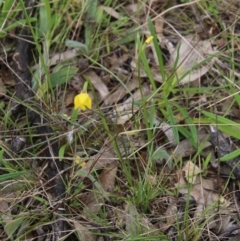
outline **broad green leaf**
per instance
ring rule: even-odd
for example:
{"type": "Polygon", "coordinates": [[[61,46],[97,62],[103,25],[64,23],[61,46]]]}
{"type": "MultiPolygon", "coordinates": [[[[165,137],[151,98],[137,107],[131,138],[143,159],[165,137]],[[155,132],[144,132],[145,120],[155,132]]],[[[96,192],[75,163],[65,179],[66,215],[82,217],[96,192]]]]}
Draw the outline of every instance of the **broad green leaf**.
{"type": "Polygon", "coordinates": [[[152,158],[154,160],[162,158],[166,159],[166,160],[170,158],[170,156],[167,152],[167,151],[161,148],[159,148],[153,153],[152,158]]]}
{"type": "Polygon", "coordinates": [[[117,44],[119,45],[123,45],[131,42],[135,40],[137,36],[137,32],[135,30],[134,32],[134,27],[133,30],[133,31],[128,34],[123,36],[123,37],[118,40],[117,39],[117,44]]]}
{"type": "Polygon", "coordinates": [[[24,232],[28,229],[30,224],[30,220],[28,219],[23,219],[23,220],[18,230],[17,229],[17,233],[16,236],[19,237],[19,236],[24,234],[24,232]]]}
{"type": "Polygon", "coordinates": [[[59,86],[63,84],[68,82],[69,78],[70,80],[78,70],[78,68],[74,67],[65,67],[50,75],[50,86],[53,88],[57,86],[59,86]]]}
{"type": "Polygon", "coordinates": [[[141,30],[136,30],[137,28],[137,26],[133,26],[129,28],[124,30],[125,31],[119,32],[120,37],[119,35],[118,39],[119,38],[117,41],[117,44],[122,45],[123,45],[130,42],[135,41],[136,41],[137,37],[138,34],[141,33],[141,30]]]}
{"type": "Polygon", "coordinates": [[[103,9],[100,5],[99,7],[97,7],[95,19],[98,24],[100,24],[102,22],[103,16],[103,9]]]}
{"type": "Polygon", "coordinates": [[[15,233],[15,232],[21,225],[24,220],[24,219],[25,218],[22,217],[18,218],[14,220],[8,222],[4,227],[5,232],[7,233],[8,239],[11,239],[13,234],[15,233]]]}
{"type": "Polygon", "coordinates": [[[88,0],[86,6],[85,19],[84,23],[85,29],[85,42],[87,47],[88,45],[88,48],[91,48],[92,41],[94,34],[96,30],[96,28],[93,23],[96,22],[97,24],[97,18],[96,20],[97,15],[98,1],[94,0],[88,0]]]}
{"type": "Polygon", "coordinates": [[[65,45],[68,47],[77,48],[84,53],[87,53],[88,52],[88,48],[87,45],[82,43],[78,41],[70,40],[66,40],[65,45]]]}
{"type": "Polygon", "coordinates": [[[49,33],[50,29],[51,15],[49,9],[49,3],[46,3],[46,1],[42,0],[42,3],[39,8],[40,9],[39,14],[39,35],[41,36],[45,36],[49,33]]]}

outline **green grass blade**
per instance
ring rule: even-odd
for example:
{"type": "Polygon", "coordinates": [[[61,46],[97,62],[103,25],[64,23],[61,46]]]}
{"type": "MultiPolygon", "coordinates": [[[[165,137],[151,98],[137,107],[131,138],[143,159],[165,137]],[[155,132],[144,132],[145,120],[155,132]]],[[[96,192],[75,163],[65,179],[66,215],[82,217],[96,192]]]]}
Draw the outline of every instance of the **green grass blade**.
{"type": "Polygon", "coordinates": [[[5,174],[0,175],[0,181],[6,181],[4,180],[14,179],[26,173],[25,171],[19,171],[21,172],[17,172],[5,174]]]}

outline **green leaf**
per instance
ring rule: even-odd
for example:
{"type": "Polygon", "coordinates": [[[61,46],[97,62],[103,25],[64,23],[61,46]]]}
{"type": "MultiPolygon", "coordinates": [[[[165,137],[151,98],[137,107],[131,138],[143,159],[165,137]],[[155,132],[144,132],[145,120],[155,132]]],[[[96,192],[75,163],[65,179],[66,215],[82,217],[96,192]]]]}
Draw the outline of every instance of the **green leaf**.
{"type": "Polygon", "coordinates": [[[24,232],[28,229],[30,224],[30,220],[28,219],[23,219],[23,220],[20,227],[18,228],[16,236],[18,237],[23,234],[24,234],[24,232]]]}
{"type": "Polygon", "coordinates": [[[172,109],[172,108],[169,101],[166,98],[165,102],[167,107],[167,114],[168,112],[167,118],[169,122],[172,127],[174,138],[176,143],[178,144],[179,142],[179,137],[178,128],[175,126],[176,124],[174,116],[172,109]]]}
{"type": "Polygon", "coordinates": [[[92,40],[94,36],[96,29],[95,25],[93,24],[94,22],[97,23],[97,18],[96,20],[97,12],[98,1],[94,0],[88,0],[86,6],[85,19],[84,23],[85,29],[85,42],[87,47],[88,45],[88,48],[91,48],[92,40]]]}
{"type": "MultiPolygon", "coordinates": [[[[217,128],[221,131],[237,139],[240,139],[240,124],[230,120],[226,118],[209,112],[203,110],[199,110],[207,117],[210,118],[209,122],[211,122],[207,124],[211,124],[217,125],[217,128]]],[[[198,119],[201,121],[200,122],[206,124],[206,121],[203,119],[203,122],[201,122],[202,119],[198,119]]]]}
{"type": "Polygon", "coordinates": [[[17,177],[22,175],[26,173],[25,171],[20,171],[22,172],[17,172],[5,174],[0,175],[0,181],[4,181],[10,179],[15,179],[17,177]]]}
{"type": "Polygon", "coordinates": [[[77,48],[84,53],[87,53],[88,52],[88,48],[87,45],[82,43],[78,41],[70,40],[66,40],[65,45],[68,47],[77,48]]]}
{"type": "Polygon", "coordinates": [[[49,8],[48,4],[46,5],[47,4],[42,1],[42,3],[39,8],[40,12],[39,10],[39,36],[46,36],[47,34],[50,30],[50,22],[49,15],[47,9],[49,8]]]}
{"type": "Polygon", "coordinates": [[[220,158],[220,161],[225,162],[233,159],[240,156],[240,149],[238,149],[220,158]]]}
{"type": "Polygon", "coordinates": [[[191,134],[189,130],[188,130],[183,126],[178,126],[178,131],[185,137],[187,138],[185,139],[191,140],[192,145],[193,143],[192,142],[193,140],[191,138],[191,134]]]}
{"type": "MultiPolygon", "coordinates": [[[[4,38],[6,35],[6,28],[9,24],[11,21],[8,20],[13,16],[14,12],[15,11],[11,11],[12,7],[14,4],[14,0],[6,0],[4,1],[0,1],[0,8],[1,6],[0,15],[0,30],[1,28],[0,34],[0,38],[4,38]]],[[[17,20],[16,22],[18,22],[17,20]]]]}
{"type": "Polygon", "coordinates": [[[63,158],[65,153],[66,144],[62,146],[61,147],[59,150],[59,161],[62,161],[63,158]]]}
{"type": "Polygon", "coordinates": [[[121,38],[117,40],[117,44],[119,45],[123,45],[131,42],[135,40],[137,36],[137,32],[135,31],[131,32],[129,34],[125,35],[121,38]]]}
{"type": "Polygon", "coordinates": [[[18,218],[14,220],[8,222],[4,227],[5,232],[7,233],[8,239],[11,239],[13,234],[15,233],[15,232],[21,225],[24,220],[24,219],[25,218],[22,217],[18,218]]]}
{"type": "Polygon", "coordinates": [[[97,24],[101,24],[103,17],[103,9],[100,5],[99,7],[97,7],[95,18],[95,19],[97,23],[97,24]]]}
{"type": "Polygon", "coordinates": [[[65,67],[50,75],[50,84],[51,88],[53,88],[62,84],[67,83],[69,79],[71,79],[78,70],[78,68],[74,67],[65,67]]]}
{"type": "Polygon", "coordinates": [[[156,160],[162,158],[166,159],[168,161],[167,164],[170,169],[172,169],[173,165],[172,161],[172,157],[168,154],[166,150],[165,150],[160,147],[161,148],[159,148],[153,153],[152,158],[154,160],[156,160]]]}
{"type": "Polygon", "coordinates": [[[153,24],[151,19],[149,16],[148,21],[149,29],[151,33],[151,34],[154,38],[153,39],[154,48],[157,54],[159,65],[159,69],[162,76],[163,82],[165,82],[165,73],[163,57],[161,49],[159,45],[157,36],[155,31],[154,24],[153,24]]]}
{"type": "Polygon", "coordinates": [[[211,159],[211,157],[212,153],[210,152],[207,156],[205,160],[203,162],[203,170],[206,170],[211,159]]]}
{"type": "Polygon", "coordinates": [[[198,134],[197,129],[191,117],[190,118],[187,112],[186,112],[184,108],[179,105],[173,103],[178,109],[182,115],[186,124],[189,129],[191,134],[187,137],[188,136],[184,136],[188,139],[191,139],[191,141],[195,148],[197,147],[198,143],[198,134]]]}
{"type": "Polygon", "coordinates": [[[166,152],[167,151],[161,148],[159,148],[153,153],[152,158],[154,160],[161,158],[168,159],[170,158],[170,155],[166,152]]]}

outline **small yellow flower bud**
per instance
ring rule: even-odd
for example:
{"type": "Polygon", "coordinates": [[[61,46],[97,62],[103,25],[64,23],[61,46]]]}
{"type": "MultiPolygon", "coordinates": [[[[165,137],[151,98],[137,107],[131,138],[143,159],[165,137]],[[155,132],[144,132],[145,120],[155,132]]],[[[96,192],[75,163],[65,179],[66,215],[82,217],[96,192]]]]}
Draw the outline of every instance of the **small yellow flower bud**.
{"type": "Polygon", "coordinates": [[[83,92],[75,96],[74,101],[74,109],[78,109],[79,108],[83,110],[83,111],[87,109],[87,108],[90,109],[92,108],[92,101],[88,93],[86,93],[83,92]]]}
{"type": "Polygon", "coordinates": [[[151,43],[153,39],[153,36],[151,36],[147,38],[145,42],[147,44],[151,43]]]}

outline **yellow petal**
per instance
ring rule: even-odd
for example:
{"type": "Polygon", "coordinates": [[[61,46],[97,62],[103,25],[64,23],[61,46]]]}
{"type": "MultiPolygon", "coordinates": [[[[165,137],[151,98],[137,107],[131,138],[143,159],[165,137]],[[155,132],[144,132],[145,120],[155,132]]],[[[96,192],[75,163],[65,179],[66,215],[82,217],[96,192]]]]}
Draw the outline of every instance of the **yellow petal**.
{"type": "Polygon", "coordinates": [[[147,38],[145,42],[147,44],[149,44],[151,41],[152,43],[153,37],[154,36],[151,36],[147,38]]]}
{"type": "Polygon", "coordinates": [[[92,107],[92,101],[89,95],[87,94],[89,93],[81,93],[77,95],[76,95],[74,99],[74,109],[78,109],[79,108],[83,110],[86,110],[86,108],[91,109],[92,107]]]}

